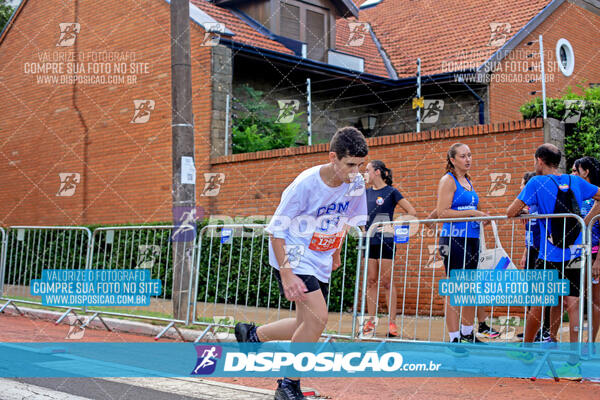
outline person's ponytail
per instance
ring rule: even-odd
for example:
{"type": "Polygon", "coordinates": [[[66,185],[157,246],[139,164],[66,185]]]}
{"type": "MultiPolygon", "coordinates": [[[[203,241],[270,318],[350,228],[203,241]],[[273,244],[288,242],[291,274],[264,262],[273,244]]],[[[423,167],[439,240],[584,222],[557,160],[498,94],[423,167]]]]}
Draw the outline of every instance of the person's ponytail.
{"type": "Polygon", "coordinates": [[[372,166],[374,170],[378,170],[380,171],[380,175],[382,179],[387,185],[392,186],[393,182],[392,173],[391,169],[387,168],[383,162],[379,160],[374,160],[369,162],[372,166]]]}

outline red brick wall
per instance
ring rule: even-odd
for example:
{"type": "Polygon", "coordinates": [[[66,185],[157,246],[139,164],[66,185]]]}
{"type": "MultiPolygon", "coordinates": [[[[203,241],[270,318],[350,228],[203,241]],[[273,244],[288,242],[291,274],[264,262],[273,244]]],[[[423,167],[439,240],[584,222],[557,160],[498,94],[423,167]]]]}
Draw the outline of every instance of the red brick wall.
{"type": "MultiPolygon", "coordinates": [[[[171,123],[169,21],[168,4],[159,1],[143,3],[143,10],[134,2],[106,0],[100,8],[95,3],[79,1],[77,7],[64,7],[61,0],[42,1],[26,2],[15,25],[2,40],[0,55],[0,102],[5,106],[0,116],[0,162],[2,166],[0,192],[0,224],[65,225],[159,221],[169,220],[171,215],[171,123]],[[39,53],[82,51],[135,52],[136,62],[148,63],[149,73],[136,74],[136,84],[68,85],[37,83],[36,76],[24,72],[25,63],[37,62],[39,53]],[[82,25],[74,47],[56,48],[60,22],[78,22],[82,25]],[[71,198],[57,196],[60,172],[80,172],[82,181],[71,198]],[[146,124],[132,124],[134,98],[155,100],[155,108],[146,124]],[[131,22],[127,26],[119,24],[125,17],[131,22]]],[[[494,214],[502,213],[518,191],[520,176],[532,167],[532,152],[543,140],[540,121],[511,123],[389,136],[369,139],[370,159],[382,159],[394,170],[395,184],[416,208],[419,217],[425,217],[434,206],[437,183],[444,170],[446,152],[451,143],[460,141],[470,145],[474,155],[473,176],[474,184],[481,196],[481,209],[494,214]],[[505,197],[485,197],[492,172],[510,173],[513,177],[505,197]]],[[[272,214],[284,189],[302,170],[326,161],[327,145],[322,145],[231,156],[209,161],[210,91],[210,48],[200,47],[201,29],[192,23],[192,57],[193,95],[196,132],[197,203],[213,214],[241,215],[272,214]],[[227,175],[218,197],[201,197],[203,172],[221,172],[227,175]]],[[[415,252],[410,252],[407,286],[407,312],[413,312],[416,293],[415,252]]],[[[421,285],[421,299],[428,299],[431,287],[421,285]]],[[[440,312],[441,300],[437,296],[433,311],[440,312]]],[[[398,274],[396,283],[403,286],[403,275],[398,274]]],[[[432,271],[423,274],[424,279],[431,278],[432,271]]],[[[509,232],[503,232],[503,239],[507,242],[509,232]]]]}
{"type": "MultiPolygon", "coordinates": [[[[72,225],[95,223],[140,222],[171,219],[171,134],[170,31],[169,4],[161,1],[106,0],[99,6],[96,2],[55,0],[43,1],[27,0],[15,23],[2,40],[0,55],[0,103],[4,106],[0,118],[0,159],[2,182],[0,189],[0,224],[72,225]],[[37,83],[35,74],[25,73],[30,63],[40,62],[38,54],[103,52],[131,52],[136,58],[127,62],[144,63],[147,71],[135,73],[136,83],[96,84],[59,84],[37,83]],[[81,28],[73,47],[57,47],[59,23],[78,22],[81,28]],[[73,196],[67,197],[56,196],[60,186],[59,177],[60,172],[78,172],[82,178],[73,196]],[[147,123],[132,124],[135,99],[155,100],[155,108],[147,123]]],[[[196,165],[199,171],[208,169],[209,130],[211,113],[210,48],[199,46],[204,33],[200,27],[191,23],[192,49],[193,103],[196,128],[196,165]]]]}
{"type": "Polygon", "coordinates": [[[514,50],[501,63],[501,69],[492,76],[493,80],[490,84],[489,97],[490,122],[495,123],[522,119],[518,107],[535,97],[541,97],[541,92],[534,96],[529,93],[541,89],[541,82],[530,83],[526,82],[539,76],[539,46],[537,42],[530,46],[526,46],[527,42],[537,40],[539,35],[543,34],[547,97],[561,97],[570,85],[577,94],[582,92],[576,85],[583,83],[586,88],[591,83],[600,83],[600,65],[597,61],[598,47],[600,40],[600,16],[569,2],[564,2],[514,50]],[[567,78],[559,69],[556,59],[556,43],[561,38],[565,38],[571,43],[575,57],[575,64],[573,74],[567,78]],[[536,53],[534,58],[526,58],[529,53],[536,53]],[[526,71],[531,66],[537,67],[532,71],[526,71]]]}
{"type": "MultiPolygon", "coordinates": [[[[518,193],[522,174],[533,169],[533,155],[536,148],[543,143],[542,121],[517,121],[517,122],[381,137],[368,139],[370,149],[368,160],[381,159],[393,170],[394,184],[415,207],[419,218],[425,218],[435,205],[438,182],[445,170],[445,154],[451,144],[459,141],[469,145],[473,154],[473,164],[471,172],[474,186],[480,197],[480,209],[492,215],[503,215],[507,207],[518,193]],[[487,196],[491,183],[490,173],[511,173],[511,179],[505,194],[499,197],[487,196]]],[[[224,173],[226,177],[210,213],[232,216],[272,215],[286,186],[304,169],[327,162],[327,145],[322,144],[317,146],[277,150],[221,157],[212,161],[212,171],[224,173]]],[[[423,241],[411,240],[408,262],[405,257],[406,248],[398,247],[396,260],[395,279],[399,291],[399,304],[401,308],[405,269],[408,264],[406,284],[406,313],[414,313],[416,306],[419,258],[422,251],[425,258],[422,263],[426,263],[428,246],[436,243],[432,237],[423,241]]],[[[499,223],[503,245],[517,263],[523,251],[523,237],[521,224],[510,222],[499,223]]],[[[422,269],[421,276],[419,314],[429,314],[432,279],[435,283],[443,274],[442,269],[422,269]]],[[[433,309],[434,315],[442,312],[442,298],[436,294],[433,309]]]]}

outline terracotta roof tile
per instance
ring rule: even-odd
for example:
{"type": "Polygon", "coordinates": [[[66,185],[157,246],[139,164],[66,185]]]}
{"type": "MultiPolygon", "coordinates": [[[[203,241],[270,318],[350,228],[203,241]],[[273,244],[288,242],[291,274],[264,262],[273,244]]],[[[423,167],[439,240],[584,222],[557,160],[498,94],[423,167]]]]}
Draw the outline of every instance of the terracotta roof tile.
{"type": "Polygon", "coordinates": [[[350,24],[364,22],[353,18],[341,18],[336,21],[336,51],[349,54],[364,59],[364,72],[388,78],[389,75],[381,55],[375,43],[372,39],[370,33],[366,32],[364,39],[360,45],[351,45],[360,43],[360,41],[351,40],[350,24]]]}
{"type": "MultiPolygon", "coordinates": [[[[416,59],[420,57],[422,64],[422,74],[427,75],[479,67],[500,47],[490,45],[492,23],[511,24],[506,39],[510,39],[545,7],[549,4],[552,0],[463,0],[459,2],[454,0],[383,0],[380,4],[360,11],[359,19],[370,23],[377,37],[400,77],[414,76],[416,72],[416,59]]],[[[356,5],[362,4],[364,0],[357,0],[356,5]]]]}
{"type": "MultiPolygon", "coordinates": [[[[236,42],[247,44],[257,47],[275,51],[287,54],[294,54],[293,52],[278,42],[270,39],[256,30],[234,14],[229,10],[225,8],[217,6],[205,0],[189,0],[195,5],[217,21],[222,23],[235,34],[231,39],[236,42]]],[[[361,46],[352,47],[346,45],[350,34],[348,22],[357,22],[354,17],[346,19],[341,18],[336,21],[336,50],[348,54],[364,58],[365,62],[364,72],[384,77],[389,77],[381,56],[377,48],[370,35],[366,36],[364,42],[361,46]]]]}
{"type": "Polygon", "coordinates": [[[230,10],[215,5],[204,0],[190,0],[190,2],[209,15],[217,21],[222,23],[235,34],[231,39],[236,42],[250,45],[261,48],[275,51],[287,54],[293,54],[295,53],[278,42],[270,39],[266,36],[262,34],[232,13],[230,10]]]}

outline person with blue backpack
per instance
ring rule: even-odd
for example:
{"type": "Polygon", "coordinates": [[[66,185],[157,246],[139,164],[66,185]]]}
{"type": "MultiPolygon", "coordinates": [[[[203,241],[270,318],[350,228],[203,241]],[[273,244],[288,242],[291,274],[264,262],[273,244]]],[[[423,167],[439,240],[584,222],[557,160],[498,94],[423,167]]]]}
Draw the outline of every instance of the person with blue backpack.
{"type": "MultiPolygon", "coordinates": [[[[525,206],[536,206],[539,214],[561,214],[566,213],[579,215],[584,201],[589,199],[600,200],[600,189],[578,176],[560,174],[558,170],[562,155],[557,146],[547,143],[537,147],[534,159],[536,176],[531,178],[518,196],[507,209],[507,217],[515,217],[521,214],[525,206]]],[[[569,295],[562,298],[569,316],[570,326],[570,342],[578,342],[580,272],[581,261],[578,247],[582,242],[582,234],[580,225],[575,218],[541,218],[537,220],[540,226],[541,236],[539,254],[534,268],[545,270],[557,269],[559,278],[569,280],[569,295]]],[[[532,342],[540,327],[542,308],[533,306],[527,315],[524,342],[532,342]]],[[[551,337],[555,342],[558,329],[561,322],[560,303],[551,309],[551,337]]],[[[596,202],[585,218],[586,225],[594,215],[600,213],[600,202],[596,202]]],[[[531,352],[521,352],[520,357],[527,362],[533,360],[534,356],[531,352]]],[[[578,369],[578,365],[569,365],[574,371],[578,369]]]]}

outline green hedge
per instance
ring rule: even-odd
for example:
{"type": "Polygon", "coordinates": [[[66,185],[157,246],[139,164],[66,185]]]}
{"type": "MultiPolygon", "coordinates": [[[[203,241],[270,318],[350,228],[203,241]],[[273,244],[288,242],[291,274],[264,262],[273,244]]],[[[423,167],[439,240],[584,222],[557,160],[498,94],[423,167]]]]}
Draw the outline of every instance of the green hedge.
{"type": "MultiPolygon", "coordinates": [[[[280,292],[276,281],[272,274],[268,259],[268,237],[255,231],[253,236],[252,230],[247,229],[242,239],[241,231],[237,231],[229,243],[221,244],[219,232],[210,233],[203,236],[200,263],[198,301],[202,301],[264,307],[268,306],[275,307],[289,308],[290,304],[283,295],[279,298],[280,292]],[[207,292],[206,283],[209,279],[211,283],[207,292]],[[243,256],[240,263],[240,251],[243,256]]],[[[357,252],[357,239],[353,237],[348,237],[343,246],[341,256],[342,266],[332,273],[330,284],[329,311],[339,311],[341,306],[343,311],[351,310],[353,305],[355,289],[357,252]],[[342,268],[345,262],[346,268],[342,268]]]]}
{"type": "MultiPolygon", "coordinates": [[[[240,231],[235,234],[230,244],[220,244],[220,232],[215,232],[211,243],[210,233],[203,236],[198,255],[200,257],[197,301],[202,301],[253,306],[289,308],[290,304],[279,292],[277,282],[271,274],[271,268],[268,262],[268,237],[259,232],[252,241],[252,231],[247,228],[242,239],[240,231]],[[219,260],[219,248],[222,253],[219,260]],[[242,255],[240,263],[240,248],[242,255]]],[[[85,234],[66,231],[49,231],[25,229],[20,240],[18,230],[10,230],[7,254],[7,272],[3,281],[7,284],[27,285],[31,279],[40,279],[42,269],[71,269],[84,268],[86,259],[85,234]]],[[[121,232],[114,230],[112,241],[107,240],[106,231],[96,232],[92,256],[91,268],[96,269],[108,268],[131,269],[139,267],[142,262],[152,262],[152,278],[163,280],[163,292],[160,298],[172,298],[172,245],[169,230],[142,230],[121,232]],[[140,246],[159,246],[159,251],[152,254],[151,258],[143,258],[140,252],[140,246]]],[[[330,284],[330,311],[351,310],[354,301],[357,252],[357,239],[349,236],[344,243],[341,255],[342,265],[347,265],[333,272],[330,284]]],[[[198,227],[198,231],[207,224],[205,219],[198,227]]],[[[143,225],[171,225],[168,223],[153,223],[143,225]]],[[[92,231],[103,226],[88,226],[92,231]]]]}

